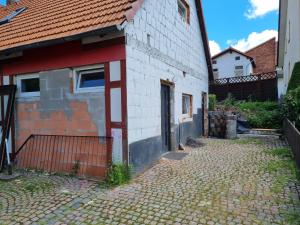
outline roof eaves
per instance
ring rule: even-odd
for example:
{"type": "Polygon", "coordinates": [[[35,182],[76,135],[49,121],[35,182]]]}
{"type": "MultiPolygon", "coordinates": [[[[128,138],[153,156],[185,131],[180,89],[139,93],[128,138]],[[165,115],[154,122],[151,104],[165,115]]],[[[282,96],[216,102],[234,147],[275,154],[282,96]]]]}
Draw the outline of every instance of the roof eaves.
{"type": "Polygon", "coordinates": [[[201,35],[204,48],[205,54],[208,70],[209,77],[209,81],[213,80],[213,73],[211,57],[210,50],[209,46],[207,33],[206,28],[204,14],[202,4],[202,0],[195,0],[196,4],[197,13],[200,27],[201,35]]]}
{"type": "Polygon", "coordinates": [[[59,44],[67,42],[79,40],[82,38],[93,35],[102,35],[106,33],[119,31],[118,27],[119,26],[116,25],[108,27],[92,30],[87,32],[75,34],[73,35],[55,39],[43,41],[36,42],[28,44],[18,46],[11,48],[0,50],[0,54],[8,54],[13,52],[22,51],[34,48],[45,47],[57,44],[59,44]]]}
{"type": "Polygon", "coordinates": [[[231,52],[229,53],[235,52],[249,59],[253,59],[254,58],[250,56],[232,47],[230,47],[226,49],[225,50],[212,57],[212,59],[215,59],[229,52],[231,52]]]}

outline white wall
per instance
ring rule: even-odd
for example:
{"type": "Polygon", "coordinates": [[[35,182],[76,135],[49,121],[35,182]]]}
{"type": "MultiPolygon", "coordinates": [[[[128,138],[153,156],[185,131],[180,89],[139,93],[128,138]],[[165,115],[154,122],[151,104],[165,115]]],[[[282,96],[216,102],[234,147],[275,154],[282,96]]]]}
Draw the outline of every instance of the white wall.
{"type": "Polygon", "coordinates": [[[213,64],[213,69],[218,69],[218,79],[226,78],[235,76],[235,66],[243,66],[243,76],[251,75],[249,74],[253,73],[253,67],[251,61],[247,58],[246,57],[235,52],[230,53],[230,52],[227,53],[213,60],[217,60],[217,64],[213,64]],[[235,56],[236,57],[239,56],[241,60],[235,60],[235,56]]]}
{"type": "MultiPolygon", "coordinates": [[[[283,68],[284,76],[283,80],[284,86],[282,90],[283,93],[279,93],[279,95],[284,94],[285,94],[287,89],[288,85],[295,63],[300,61],[300,1],[298,0],[288,0],[287,3],[288,4],[287,9],[286,31],[285,34],[285,46],[284,61],[283,68]],[[289,26],[289,21],[290,23],[290,29],[289,26]]],[[[283,83],[280,79],[279,82],[283,83]]]]}
{"type": "Polygon", "coordinates": [[[175,83],[175,103],[174,108],[176,125],[181,118],[182,104],[182,93],[192,94],[194,99],[193,104],[194,114],[196,114],[198,108],[201,108],[201,97],[202,91],[208,92],[208,73],[204,50],[194,0],[190,0],[191,16],[191,20],[190,25],[183,21],[177,11],[177,0],[163,0],[157,1],[149,0],[145,0],[141,8],[137,13],[133,22],[129,23],[125,28],[127,40],[126,52],[127,58],[127,90],[128,112],[128,143],[132,143],[149,138],[161,135],[161,80],[168,80],[175,83]],[[183,76],[183,71],[186,71],[186,77],[183,76]]]}

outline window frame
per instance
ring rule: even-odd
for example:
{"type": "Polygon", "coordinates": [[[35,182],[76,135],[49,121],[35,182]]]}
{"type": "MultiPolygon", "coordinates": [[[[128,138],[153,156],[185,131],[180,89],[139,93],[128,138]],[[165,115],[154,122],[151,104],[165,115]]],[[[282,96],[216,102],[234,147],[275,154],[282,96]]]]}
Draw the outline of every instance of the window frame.
{"type": "Polygon", "coordinates": [[[190,7],[186,0],[177,0],[177,11],[180,16],[182,19],[183,20],[188,24],[190,24],[190,7]],[[179,8],[180,6],[184,7],[186,11],[186,14],[185,19],[179,12],[179,8]]]}
{"type": "MultiPolygon", "coordinates": [[[[36,92],[22,92],[21,86],[22,84],[22,80],[24,80],[38,78],[40,82],[40,76],[37,72],[36,74],[19,75],[16,76],[17,92],[17,96],[20,97],[39,97],[40,95],[40,91],[36,92]]],[[[40,84],[39,82],[39,87],[41,87],[40,84]]]]}
{"type": "Polygon", "coordinates": [[[235,61],[240,61],[241,59],[241,57],[240,56],[236,56],[235,59],[235,61]]]}
{"type": "Polygon", "coordinates": [[[234,69],[235,77],[239,77],[244,76],[244,69],[245,69],[243,65],[238,65],[240,66],[235,66],[235,71],[234,69]],[[242,74],[243,75],[239,75],[240,71],[242,74]],[[236,68],[239,67],[241,68],[236,68]]]}
{"type": "Polygon", "coordinates": [[[75,68],[73,70],[73,89],[74,93],[86,93],[97,92],[101,92],[105,90],[105,83],[104,86],[91,87],[81,88],[80,85],[80,81],[82,77],[83,74],[80,73],[85,72],[85,74],[88,74],[87,71],[91,71],[89,72],[92,73],[98,70],[100,72],[104,72],[104,84],[105,82],[105,69],[104,64],[98,64],[100,65],[87,66],[75,68]]]}
{"type": "Polygon", "coordinates": [[[183,119],[192,119],[193,115],[193,95],[184,93],[182,93],[182,110],[181,112],[183,119]],[[189,112],[185,114],[183,112],[183,106],[184,108],[183,99],[185,97],[189,97],[190,106],[189,108],[189,112]]]}

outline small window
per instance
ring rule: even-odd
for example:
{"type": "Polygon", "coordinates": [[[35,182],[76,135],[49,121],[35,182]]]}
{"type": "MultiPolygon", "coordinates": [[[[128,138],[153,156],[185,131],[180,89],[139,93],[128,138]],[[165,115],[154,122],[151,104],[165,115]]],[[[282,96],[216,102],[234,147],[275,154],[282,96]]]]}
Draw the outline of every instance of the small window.
{"type": "Polygon", "coordinates": [[[182,112],[183,116],[188,117],[192,117],[192,95],[184,94],[182,96],[182,112]]]}
{"type": "Polygon", "coordinates": [[[89,92],[98,91],[103,89],[105,85],[104,70],[103,66],[97,66],[99,67],[76,69],[75,72],[75,92],[89,92]]]}
{"type": "Polygon", "coordinates": [[[235,66],[235,76],[240,77],[238,76],[243,76],[244,74],[243,68],[245,67],[242,66],[235,66]]]}
{"type": "Polygon", "coordinates": [[[242,70],[243,68],[243,66],[235,66],[235,69],[238,70],[242,70]]]}
{"type": "Polygon", "coordinates": [[[240,56],[236,56],[235,59],[237,61],[239,61],[240,60],[240,56]]]}
{"type": "Polygon", "coordinates": [[[17,76],[17,80],[18,94],[20,97],[29,97],[40,96],[40,82],[39,75],[25,75],[23,76],[17,76]]]}
{"type": "Polygon", "coordinates": [[[218,69],[213,69],[213,72],[218,72],[218,69]]]}
{"type": "Polygon", "coordinates": [[[186,0],[178,0],[178,11],[183,20],[187,22],[188,23],[190,23],[190,12],[188,2],[187,4],[186,0]]]}
{"type": "Polygon", "coordinates": [[[213,64],[217,64],[217,61],[215,60],[213,60],[213,64]]]}

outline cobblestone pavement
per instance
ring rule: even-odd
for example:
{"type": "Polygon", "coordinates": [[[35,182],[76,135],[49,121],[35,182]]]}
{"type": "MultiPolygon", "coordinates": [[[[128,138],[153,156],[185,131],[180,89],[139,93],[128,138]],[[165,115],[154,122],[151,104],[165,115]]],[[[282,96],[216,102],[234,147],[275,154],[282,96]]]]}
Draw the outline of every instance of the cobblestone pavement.
{"type": "MultiPolygon", "coordinates": [[[[155,166],[128,184],[111,190],[103,190],[94,182],[79,180],[72,178],[31,174],[8,183],[0,183],[0,224],[147,224],[152,225],[163,224],[292,224],[295,215],[299,215],[300,211],[298,194],[299,186],[292,180],[278,193],[272,193],[272,186],[277,178],[263,169],[267,163],[277,159],[264,151],[268,147],[252,140],[240,141],[232,141],[204,139],[205,146],[198,149],[188,150],[189,155],[180,161],[175,161],[163,159],[155,166]],[[288,211],[290,216],[285,216],[288,211]]],[[[269,147],[276,147],[281,142],[274,138],[264,138],[269,147]]]]}

